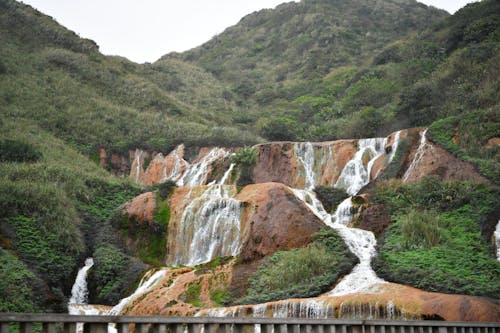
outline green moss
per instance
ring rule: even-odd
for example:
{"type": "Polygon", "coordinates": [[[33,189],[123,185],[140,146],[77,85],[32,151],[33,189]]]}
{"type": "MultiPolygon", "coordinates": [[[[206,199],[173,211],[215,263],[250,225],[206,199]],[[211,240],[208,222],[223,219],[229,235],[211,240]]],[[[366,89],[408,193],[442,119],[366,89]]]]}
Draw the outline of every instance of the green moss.
{"type": "Polygon", "coordinates": [[[202,305],[200,298],[201,286],[200,282],[198,281],[197,281],[190,284],[185,292],[186,302],[192,305],[197,307],[201,307],[202,305]]]}

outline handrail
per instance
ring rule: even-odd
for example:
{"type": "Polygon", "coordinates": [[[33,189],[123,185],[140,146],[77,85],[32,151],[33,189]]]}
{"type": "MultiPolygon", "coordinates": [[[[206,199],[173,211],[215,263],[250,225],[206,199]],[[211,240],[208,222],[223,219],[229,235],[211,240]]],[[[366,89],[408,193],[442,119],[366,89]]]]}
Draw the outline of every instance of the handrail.
{"type": "Polygon", "coordinates": [[[12,313],[0,313],[0,333],[36,333],[41,331],[35,329],[35,325],[42,325],[41,333],[188,333],[500,333],[500,323],[480,322],[413,321],[378,320],[309,319],[296,318],[214,317],[172,317],[150,316],[88,316],[61,314],[12,313]]]}
{"type": "Polygon", "coordinates": [[[144,323],[153,324],[158,323],[167,324],[171,323],[200,324],[209,324],[213,323],[230,324],[291,324],[320,325],[325,324],[348,325],[384,325],[389,326],[393,325],[406,326],[451,326],[474,327],[500,327],[500,322],[462,322],[419,320],[361,320],[327,319],[289,318],[264,318],[250,317],[246,318],[236,317],[189,317],[167,316],[124,316],[102,315],[75,315],[51,313],[0,313],[0,322],[35,322],[39,323],[54,322],[64,323],[69,322],[94,323],[144,323]]]}

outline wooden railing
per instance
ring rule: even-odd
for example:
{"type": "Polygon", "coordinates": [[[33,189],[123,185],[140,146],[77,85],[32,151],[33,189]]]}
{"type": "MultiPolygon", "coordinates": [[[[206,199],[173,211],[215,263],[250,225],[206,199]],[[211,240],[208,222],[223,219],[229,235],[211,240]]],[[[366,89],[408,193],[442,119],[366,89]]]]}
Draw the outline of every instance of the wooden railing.
{"type": "Polygon", "coordinates": [[[275,318],[219,318],[197,317],[160,317],[156,316],[146,317],[122,316],[80,316],[60,314],[14,314],[2,313],[0,317],[0,323],[1,333],[34,333],[38,332],[47,333],[73,333],[77,331],[77,325],[81,328],[83,324],[83,333],[106,333],[116,329],[117,333],[254,333],[258,329],[262,333],[500,333],[500,323],[472,322],[420,321],[352,320],[315,319],[275,318]]]}

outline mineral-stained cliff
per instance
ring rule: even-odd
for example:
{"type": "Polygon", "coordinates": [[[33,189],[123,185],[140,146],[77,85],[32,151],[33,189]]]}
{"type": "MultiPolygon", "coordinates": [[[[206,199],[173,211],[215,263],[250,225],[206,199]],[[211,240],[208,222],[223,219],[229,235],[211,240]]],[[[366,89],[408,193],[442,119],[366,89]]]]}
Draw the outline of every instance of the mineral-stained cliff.
{"type": "MultiPolygon", "coordinates": [[[[130,177],[145,186],[169,180],[177,182],[178,186],[165,201],[168,205],[169,218],[163,229],[166,246],[164,256],[160,260],[171,266],[187,265],[195,268],[168,269],[160,283],[124,308],[126,314],[192,315],[200,309],[207,315],[243,315],[296,316],[350,318],[391,318],[395,319],[426,318],[453,320],[499,320],[499,306],[494,300],[469,296],[432,293],[383,281],[368,293],[352,293],[341,296],[323,295],[313,299],[285,300],[261,305],[209,310],[224,303],[221,296],[230,294],[233,300],[245,295],[249,278],[263,259],[278,251],[303,247],[310,243],[314,234],[333,221],[327,222],[312,194],[303,196],[293,189],[310,190],[320,185],[342,188],[352,195],[377,185],[375,180],[399,178],[405,183],[412,183],[430,175],[437,175],[446,180],[452,179],[478,181],[484,180],[471,165],[458,159],[428,139],[424,129],[409,129],[393,133],[386,138],[335,141],[317,143],[273,142],[255,146],[256,161],[252,168],[253,184],[242,187],[234,185],[238,175],[238,165],[232,164],[231,149],[219,148],[203,148],[191,163],[184,160],[185,148],[181,145],[167,155],[157,154],[144,171],[145,156],[143,152],[136,151],[130,177]]],[[[348,217],[354,212],[357,220],[348,224],[380,235],[392,222],[384,206],[371,204],[369,194],[354,197],[350,210],[341,213],[348,217]]],[[[128,218],[151,225],[159,209],[155,194],[146,192],[122,208],[128,218]]],[[[128,242],[136,248],[137,242],[128,242]]]]}

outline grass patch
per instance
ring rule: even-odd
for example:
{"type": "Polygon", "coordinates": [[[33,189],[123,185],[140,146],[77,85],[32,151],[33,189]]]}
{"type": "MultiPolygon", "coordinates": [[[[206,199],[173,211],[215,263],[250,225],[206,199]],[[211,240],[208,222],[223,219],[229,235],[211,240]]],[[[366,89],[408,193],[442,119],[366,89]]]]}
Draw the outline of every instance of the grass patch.
{"type": "Polygon", "coordinates": [[[293,249],[289,251],[280,251],[266,258],[249,280],[250,286],[246,295],[238,303],[246,304],[267,302],[282,299],[298,297],[309,297],[316,296],[323,292],[327,291],[336,280],[349,272],[358,260],[347,248],[340,236],[333,229],[324,229],[316,234],[314,242],[303,248],[293,249]]]}
{"type": "Polygon", "coordinates": [[[500,210],[498,199],[500,192],[498,187],[480,183],[458,182],[444,182],[435,177],[430,177],[419,183],[407,186],[395,181],[383,183],[375,192],[374,199],[379,203],[385,204],[394,223],[383,235],[379,241],[378,254],[373,264],[377,274],[389,281],[411,285],[425,290],[492,297],[496,298],[500,297],[500,264],[493,255],[493,251],[489,244],[489,235],[482,235],[482,230],[491,229],[491,216],[500,210]]]}

